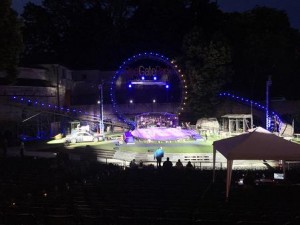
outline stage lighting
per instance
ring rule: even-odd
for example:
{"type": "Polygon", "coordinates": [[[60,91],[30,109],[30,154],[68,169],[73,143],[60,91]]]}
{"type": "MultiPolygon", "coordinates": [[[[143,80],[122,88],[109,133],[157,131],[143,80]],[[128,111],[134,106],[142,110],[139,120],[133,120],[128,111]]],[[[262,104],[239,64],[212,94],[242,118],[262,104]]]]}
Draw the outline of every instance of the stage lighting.
{"type": "Polygon", "coordinates": [[[157,78],[156,75],[155,77],[154,75],[153,80],[155,80],[156,82],[157,78]]]}
{"type": "Polygon", "coordinates": [[[128,87],[131,88],[132,86],[132,84],[129,84],[128,87]]]}
{"type": "Polygon", "coordinates": [[[169,87],[169,85],[167,83],[165,87],[166,87],[167,90],[169,87]]]}
{"type": "Polygon", "coordinates": [[[143,76],[140,78],[143,80],[145,80],[145,77],[143,76]]]}

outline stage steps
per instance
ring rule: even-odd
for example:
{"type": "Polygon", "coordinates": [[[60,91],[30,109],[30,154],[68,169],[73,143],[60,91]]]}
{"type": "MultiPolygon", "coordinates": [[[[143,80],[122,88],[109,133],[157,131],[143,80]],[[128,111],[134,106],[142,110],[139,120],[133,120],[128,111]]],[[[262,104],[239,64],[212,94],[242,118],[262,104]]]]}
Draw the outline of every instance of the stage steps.
{"type": "Polygon", "coordinates": [[[114,150],[107,150],[99,149],[94,150],[97,152],[97,157],[102,158],[106,158],[111,159],[113,158],[116,151],[117,150],[112,149],[114,150]]]}
{"type": "Polygon", "coordinates": [[[143,161],[144,162],[148,162],[149,160],[149,154],[147,153],[136,153],[135,156],[134,155],[136,161],[138,162],[143,161]]]}
{"type": "Polygon", "coordinates": [[[77,151],[76,152],[74,151],[71,153],[69,153],[69,158],[73,160],[78,160],[99,161],[99,160],[102,161],[113,159],[116,151],[115,149],[108,150],[100,149],[88,149],[91,147],[87,146],[86,146],[85,150],[77,151]]]}
{"type": "Polygon", "coordinates": [[[144,162],[150,162],[154,161],[153,156],[153,154],[145,153],[128,152],[120,151],[116,151],[115,155],[114,156],[115,159],[118,159],[123,161],[127,161],[128,163],[133,159],[137,160],[136,161],[136,162],[140,162],[142,160],[144,162]]]}

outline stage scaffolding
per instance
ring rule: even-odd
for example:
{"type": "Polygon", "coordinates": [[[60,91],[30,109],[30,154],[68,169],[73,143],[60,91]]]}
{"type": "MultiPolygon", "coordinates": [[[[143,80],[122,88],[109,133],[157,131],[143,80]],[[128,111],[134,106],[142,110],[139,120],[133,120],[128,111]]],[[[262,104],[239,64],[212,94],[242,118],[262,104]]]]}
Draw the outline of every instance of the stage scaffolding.
{"type": "Polygon", "coordinates": [[[241,133],[245,132],[253,127],[253,118],[251,114],[229,114],[222,116],[222,131],[224,132],[228,132],[231,134],[237,133],[241,133]]]}

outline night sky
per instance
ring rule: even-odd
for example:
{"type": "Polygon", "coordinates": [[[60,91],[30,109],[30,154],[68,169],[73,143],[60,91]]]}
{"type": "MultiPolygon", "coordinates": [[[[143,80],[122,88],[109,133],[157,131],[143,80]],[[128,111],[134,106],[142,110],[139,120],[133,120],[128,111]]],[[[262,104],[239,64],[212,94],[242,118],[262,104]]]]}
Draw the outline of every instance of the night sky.
{"type": "Polygon", "coordinates": [[[298,0],[217,0],[218,4],[222,10],[222,11],[227,12],[232,12],[236,11],[241,12],[246,11],[255,7],[256,6],[265,6],[275,8],[287,12],[292,27],[297,29],[300,30],[300,1],[298,0]]]}
{"type": "MultiPolygon", "coordinates": [[[[236,11],[241,12],[252,9],[256,6],[265,6],[279,9],[287,12],[289,16],[290,22],[292,27],[300,30],[300,1],[298,0],[214,0],[217,2],[220,7],[220,9],[226,12],[232,12],[236,11]]],[[[13,8],[20,13],[22,12],[23,7],[26,3],[30,1],[36,3],[40,3],[43,1],[41,0],[12,0],[13,4],[13,8]]]]}

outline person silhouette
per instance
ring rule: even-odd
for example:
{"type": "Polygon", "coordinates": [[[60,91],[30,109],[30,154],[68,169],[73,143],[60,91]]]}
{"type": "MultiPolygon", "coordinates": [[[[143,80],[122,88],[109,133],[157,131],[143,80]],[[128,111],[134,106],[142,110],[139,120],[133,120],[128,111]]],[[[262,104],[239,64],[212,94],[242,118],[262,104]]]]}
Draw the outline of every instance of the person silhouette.
{"type": "Polygon", "coordinates": [[[171,161],[170,162],[169,157],[167,157],[167,159],[163,164],[163,168],[165,169],[169,169],[173,167],[173,165],[171,161]]]}
{"type": "Polygon", "coordinates": [[[187,166],[186,164],[186,169],[190,169],[190,170],[194,169],[194,167],[191,163],[191,161],[188,161],[187,166]]]}
{"type": "Polygon", "coordinates": [[[132,169],[138,168],[137,167],[137,165],[135,159],[133,159],[130,163],[129,167],[132,169]]]}
{"type": "Polygon", "coordinates": [[[164,156],[164,152],[162,148],[162,147],[158,148],[154,153],[154,159],[156,159],[157,163],[157,167],[159,168],[161,167],[161,163],[162,159],[164,156]]]}
{"type": "Polygon", "coordinates": [[[183,168],[183,165],[180,159],[178,159],[178,161],[176,163],[176,168],[180,169],[183,168]]]}

